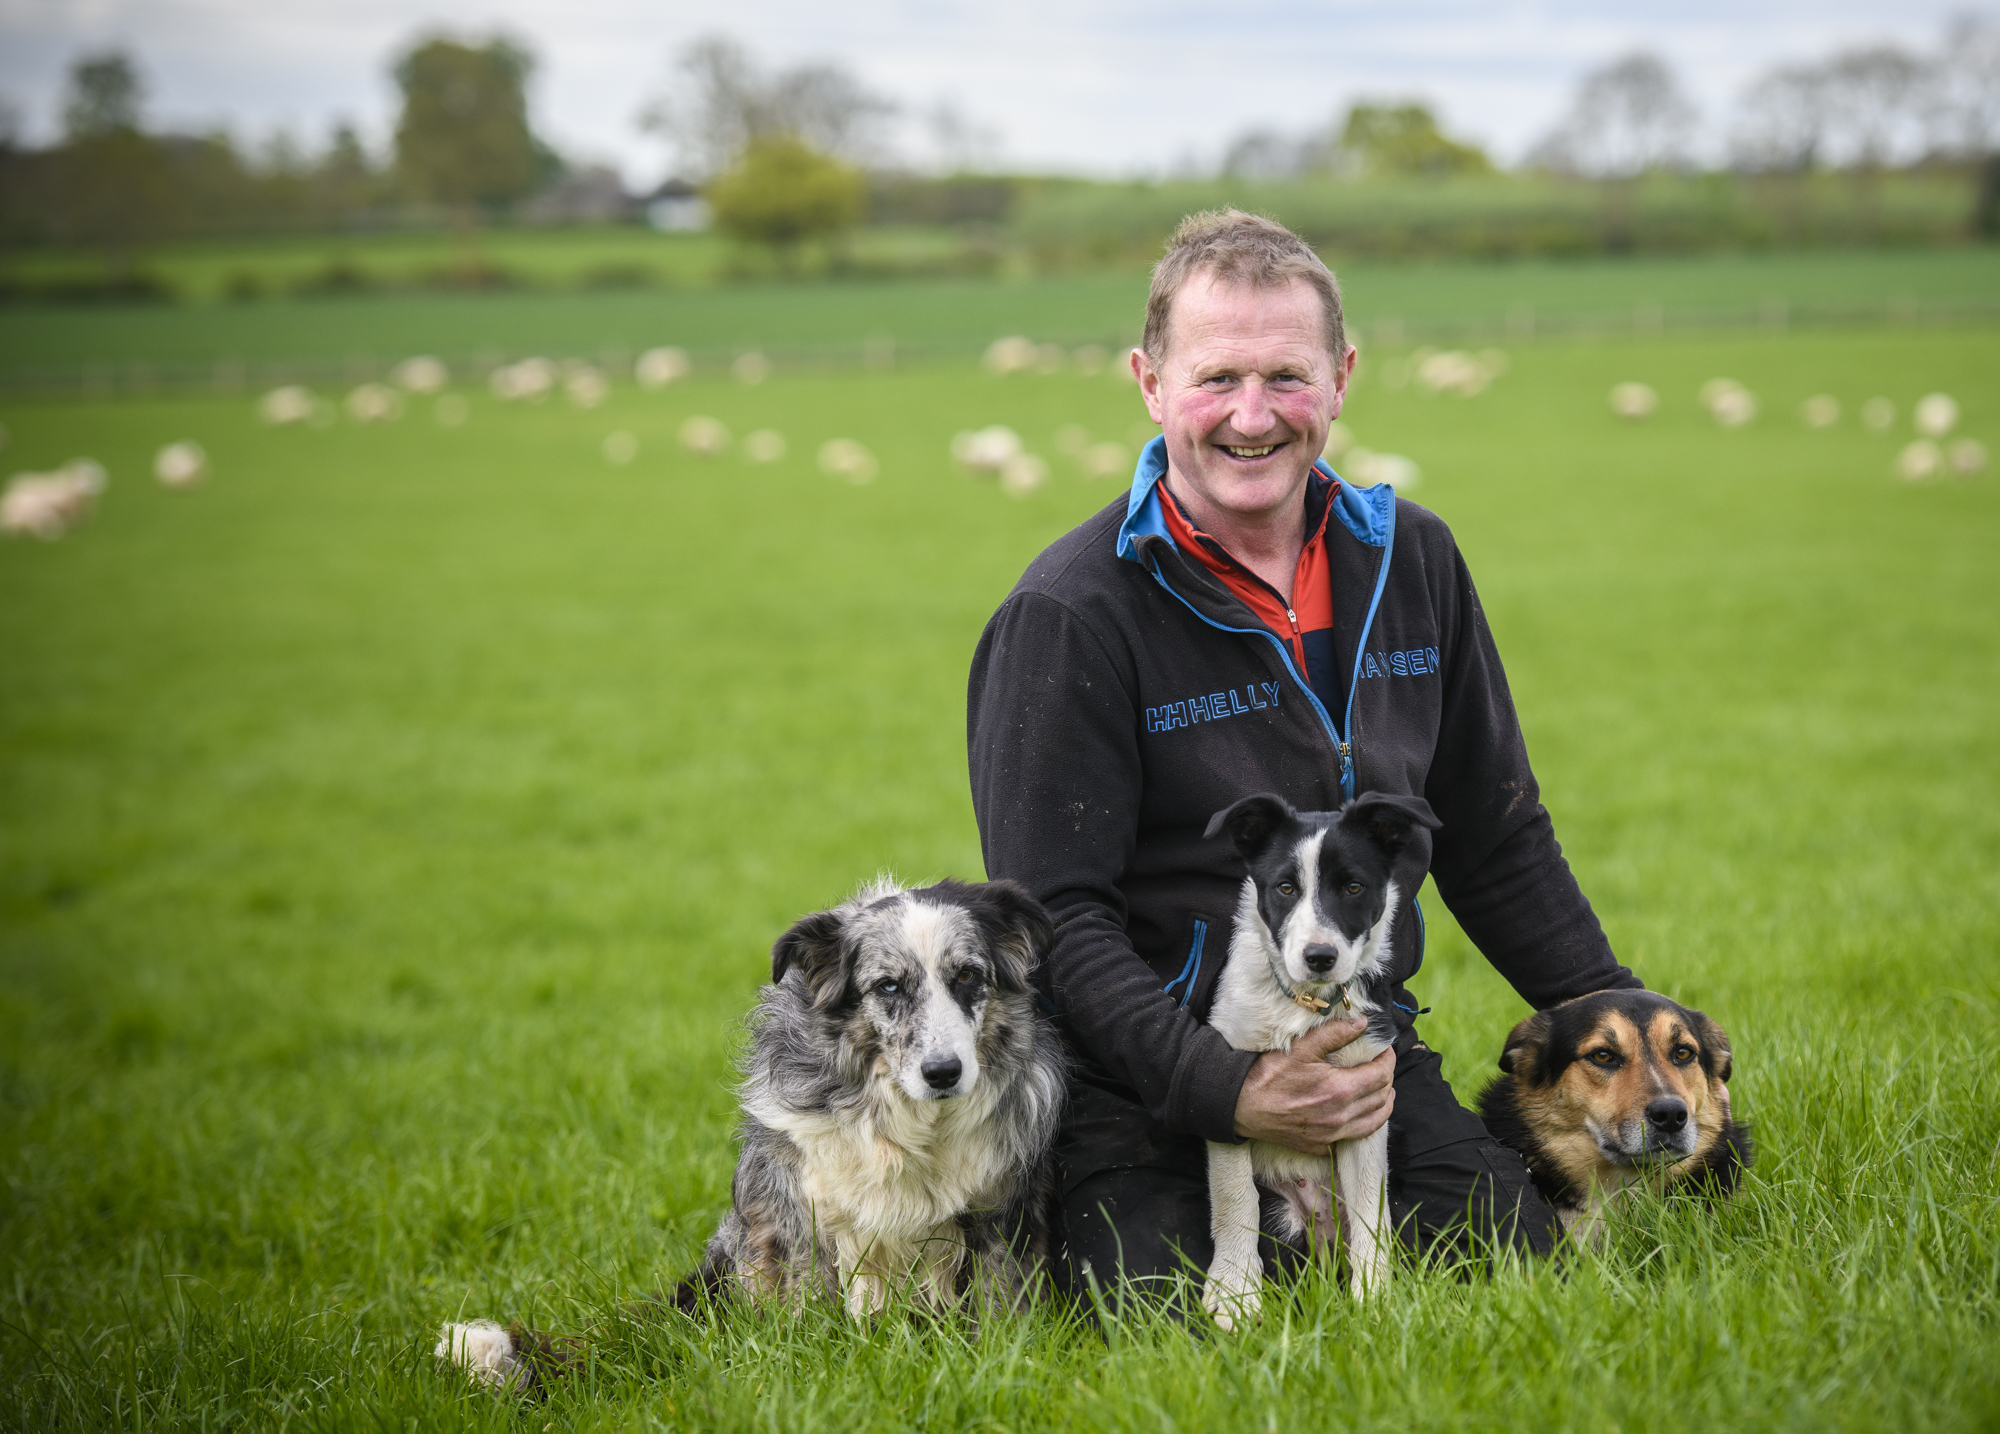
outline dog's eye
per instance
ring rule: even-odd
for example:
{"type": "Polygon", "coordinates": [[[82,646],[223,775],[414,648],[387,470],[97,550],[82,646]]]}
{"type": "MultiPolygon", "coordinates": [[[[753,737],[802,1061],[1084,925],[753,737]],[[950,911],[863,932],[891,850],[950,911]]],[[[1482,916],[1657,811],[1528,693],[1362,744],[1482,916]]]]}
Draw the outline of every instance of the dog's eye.
{"type": "Polygon", "coordinates": [[[1696,1053],[1694,1049],[1686,1044],[1675,1046],[1670,1054],[1673,1061],[1677,1064],[1684,1065],[1694,1060],[1696,1053]]]}
{"type": "Polygon", "coordinates": [[[1279,894],[1288,897],[1292,896],[1296,894],[1296,889],[1293,883],[1286,881],[1278,883],[1276,888],[1279,894]]]}
{"type": "Polygon", "coordinates": [[[959,986],[968,988],[978,983],[981,979],[979,971],[975,968],[964,968],[957,974],[956,981],[959,986]]]}
{"type": "Polygon", "coordinates": [[[1609,1049],[1601,1048],[1589,1053],[1589,1059],[1594,1063],[1600,1066],[1609,1066],[1615,1064],[1617,1059],[1616,1054],[1609,1049]]]}
{"type": "Polygon", "coordinates": [[[1347,894],[1351,896],[1360,895],[1364,889],[1362,883],[1358,882],[1349,882],[1346,887],[1347,894]]]}
{"type": "Polygon", "coordinates": [[[894,979],[885,979],[877,983],[875,987],[876,993],[883,996],[894,996],[900,992],[900,982],[894,979]]]}

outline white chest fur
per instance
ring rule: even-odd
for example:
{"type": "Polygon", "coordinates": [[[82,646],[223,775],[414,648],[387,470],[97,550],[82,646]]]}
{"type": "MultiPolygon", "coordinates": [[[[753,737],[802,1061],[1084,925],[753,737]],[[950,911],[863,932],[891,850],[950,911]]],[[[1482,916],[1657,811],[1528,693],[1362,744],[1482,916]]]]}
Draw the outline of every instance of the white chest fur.
{"type": "MultiPolygon", "coordinates": [[[[1323,1012],[1306,1009],[1279,986],[1272,970],[1274,943],[1258,912],[1254,882],[1246,879],[1241,895],[1228,959],[1220,979],[1208,1023],[1238,1050],[1287,1051],[1298,1037],[1331,1019],[1348,1014],[1371,1015],[1380,1008],[1358,989],[1363,978],[1376,974],[1386,953],[1396,905],[1393,883],[1389,905],[1372,932],[1355,979],[1349,985],[1350,1012],[1337,1004],[1323,1012]]],[[[1363,1064],[1387,1047],[1369,1032],[1327,1056],[1329,1063],[1342,1067],[1363,1064]]]]}
{"type": "Polygon", "coordinates": [[[997,1205],[1014,1173],[1005,1146],[985,1129],[994,1116],[994,1094],[983,1086],[960,1100],[910,1103],[891,1089],[876,1090],[863,1116],[798,1112],[772,1102],[747,1104],[747,1113],[789,1137],[800,1154],[799,1177],[818,1232],[836,1251],[849,1306],[858,1313],[881,1307],[889,1288],[913,1277],[940,1303],[945,1303],[965,1249],[956,1222],[960,1212],[997,1205]]]}

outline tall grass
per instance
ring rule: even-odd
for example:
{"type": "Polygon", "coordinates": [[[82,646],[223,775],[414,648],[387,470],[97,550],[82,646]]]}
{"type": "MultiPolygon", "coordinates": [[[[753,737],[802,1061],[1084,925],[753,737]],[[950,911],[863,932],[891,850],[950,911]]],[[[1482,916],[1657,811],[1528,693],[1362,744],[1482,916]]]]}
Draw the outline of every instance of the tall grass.
{"type": "MultiPolygon", "coordinates": [[[[1098,1326],[1072,1311],[962,1322],[905,1311],[863,1326],[813,1307],[625,1324],[622,1303],[685,1272],[729,1198],[729,1057],[777,931],[885,866],[912,877],[979,874],[961,751],[964,669],[979,628],[1030,556],[1119,488],[1077,477],[1052,443],[1060,424],[1130,442],[1132,390],[1072,373],[998,380],[958,364],[617,391],[605,409],[507,408],[475,393],[469,424],[261,430],[243,400],[12,404],[2,414],[24,468],[92,452],[114,475],[101,513],[64,542],[0,552],[0,1407],[9,1428],[1290,1428],[1970,1428],[2000,1421],[2000,1066],[2000,819],[1995,799],[1995,480],[1904,487],[1888,475],[1908,428],[1877,436],[1852,420],[1861,398],[1955,392],[1969,433],[2000,449],[1993,331],[1680,337],[1520,348],[1494,388],[1465,401],[1363,378],[1346,420],[1368,445],[1413,454],[1481,583],[1558,829],[1619,950],[1651,985],[1709,1009],[1735,1039],[1734,1104],[1757,1128],[1758,1165],[1725,1211],[1643,1196],[1600,1255],[1473,1278],[1417,1270],[1365,1307],[1313,1274],[1236,1340],[1139,1314],[1098,1326]],[[526,1412],[433,1365],[440,1320],[511,1316],[593,1335],[587,1370],[526,1412]],[[950,470],[951,432],[997,420],[1052,459],[1057,481],[1018,504],[950,470]],[[793,456],[768,467],[680,454],[672,435],[690,412],[785,431],[793,456]],[[192,435],[215,461],[205,488],[171,494],[142,476],[158,443],[192,435]],[[1764,413],[1742,432],[1715,429],[1692,395],[1719,372],[1756,390],[1764,413]],[[810,455],[833,435],[869,443],[884,475],[862,489],[821,476],[810,455]],[[1664,405],[1648,426],[1615,421],[1602,395],[1615,378],[1653,382],[1664,405]],[[1794,405],[1825,389],[1849,415],[1825,433],[1799,427],[1794,405]],[[614,426],[640,440],[630,468],[598,454],[614,426]]],[[[1433,900],[1425,1032],[1468,1099],[1523,1009],[1433,900]]]]}

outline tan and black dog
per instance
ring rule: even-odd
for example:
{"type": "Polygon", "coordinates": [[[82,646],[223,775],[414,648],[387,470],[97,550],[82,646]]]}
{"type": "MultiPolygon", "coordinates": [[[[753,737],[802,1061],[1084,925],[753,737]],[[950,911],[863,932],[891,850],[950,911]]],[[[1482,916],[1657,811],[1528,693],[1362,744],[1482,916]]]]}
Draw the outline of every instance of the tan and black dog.
{"type": "Polygon", "coordinates": [[[1575,1237],[1589,1242],[1599,1238],[1606,1205],[1623,1190],[1652,1174],[1668,1188],[1688,1188],[1716,1200],[1731,1194],[1752,1157],[1751,1132],[1732,1118],[1727,1083],[1733,1069],[1728,1037],[1712,1019],[1647,990],[1611,990],[1573,999],[1522,1021],[1508,1037],[1498,1065],[1504,1074],[1480,1095],[1480,1113],[1492,1136],[1522,1154],[1537,1186],[1575,1237]]]}

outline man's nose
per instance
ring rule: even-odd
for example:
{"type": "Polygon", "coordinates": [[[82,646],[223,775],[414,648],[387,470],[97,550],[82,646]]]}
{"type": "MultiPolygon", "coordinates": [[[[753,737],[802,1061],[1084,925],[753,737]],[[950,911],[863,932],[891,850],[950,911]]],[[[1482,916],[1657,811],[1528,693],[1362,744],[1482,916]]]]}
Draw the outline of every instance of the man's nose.
{"type": "Polygon", "coordinates": [[[1242,438],[1253,439],[1271,435],[1282,426],[1282,420],[1271,403],[1269,392],[1260,378],[1251,377],[1240,386],[1236,403],[1230,415],[1231,424],[1242,438]]]}

